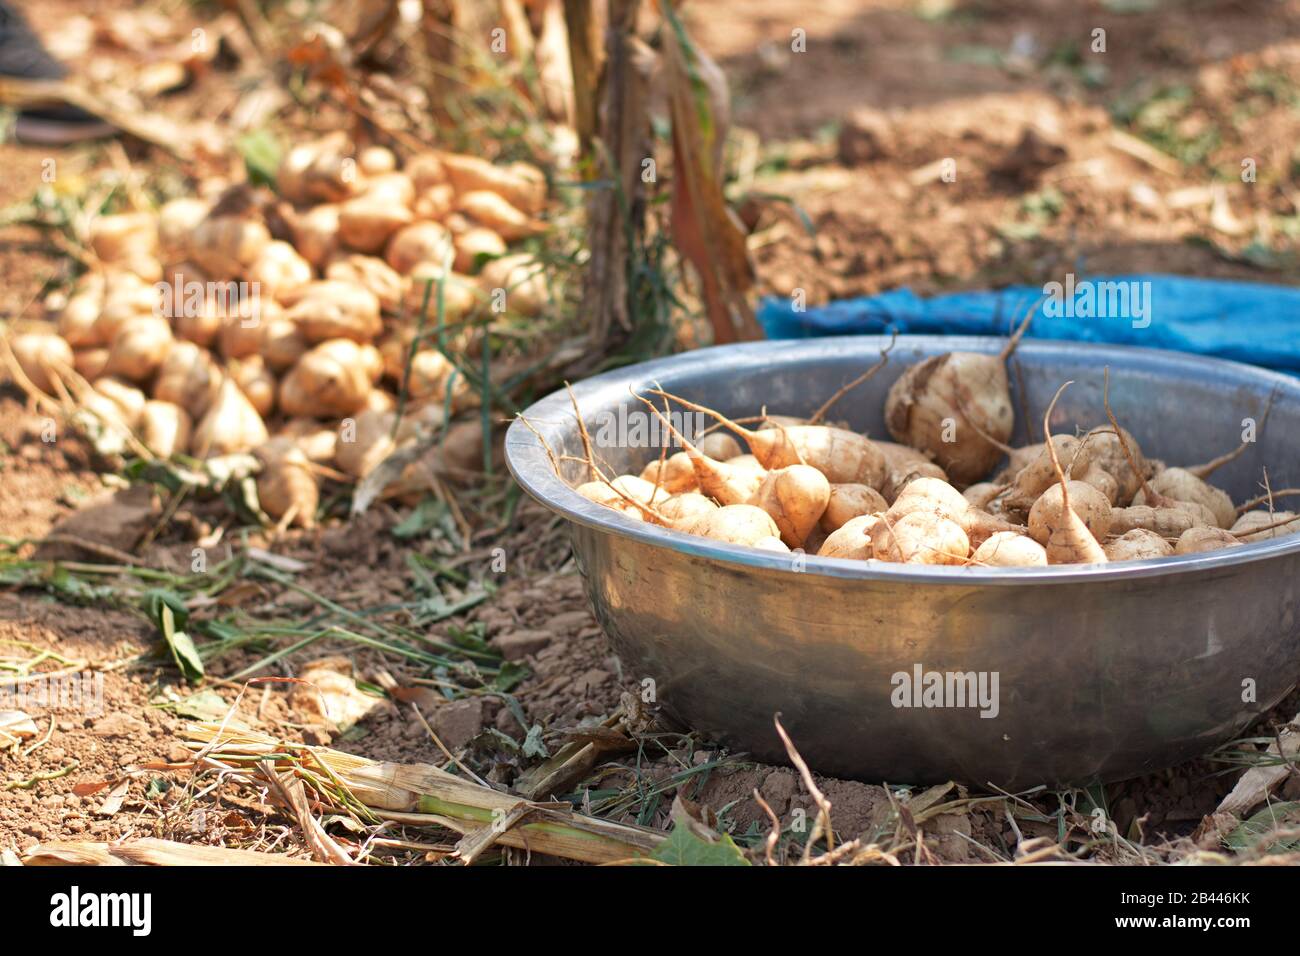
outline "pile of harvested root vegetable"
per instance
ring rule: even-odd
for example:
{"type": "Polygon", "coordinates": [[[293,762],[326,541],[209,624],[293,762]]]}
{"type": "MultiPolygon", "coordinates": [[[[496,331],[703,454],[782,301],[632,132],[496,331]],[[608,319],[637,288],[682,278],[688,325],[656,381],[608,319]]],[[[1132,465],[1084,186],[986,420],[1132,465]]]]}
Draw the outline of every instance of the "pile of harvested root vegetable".
{"type": "Polygon", "coordinates": [[[157,207],[94,217],[85,236],[87,272],[72,293],[47,300],[48,320],[13,327],[2,354],[13,378],[32,395],[74,411],[108,444],[146,457],[245,458],[256,471],[260,506],[276,520],[307,526],[315,520],[321,475],[360,479],[397,448],[440,429],[443,457],[468,470],[480,452],[481,425],[467,421],[459,438],[451,415],[481,401],[452,358],[479,368],[474,352],[486,347],[470,313],[530,317],[541,311],[549,293],[539,263],[509,245],[541,231],[548,186],[540,170],[523,162],[501,167],[479,158],[432,151],[411,156],[401,167],[394,152],[377,144],[358,148],[341,132],[290,150],[279,165],[274,192],[245,183],[213,185],[157,207]]]}
{"type": "Polygon", "coordinates": [[[907,369],[888,392],[884,416],[893,441],[874,440],[846,428],[820,424],[827,405],[808,419],[760,414],[753,429],[657,388],[639,398],[683,447],[671,455],[666,448],[637,475],[610,477],[592,457],[589,439],[584,460],[590,478],[575,490],[627,517],[724,542],[781,552],[797,550],[828,557],[930,565],[1016,567],[1132,561],[1209,551],[1300,531],[1300,515],[1273,509],[1271,495],[1239,506],[1205,479],[1246,447],[1199,466],[1174,468],[1144,455],[1137,439],[1119,424],[1106,397],[1103,423],[1081,434],[1051,436],[1049,421],[1065,382],[1043,417],[1044,443],[1010,448],[1014,415],[1003,355],[952,352],[930,358],[907,369]],[[730,434],[712,429],[694,444],[673,427],[669,401],[711,416],[749,446],[747,454],[730,434]]]}

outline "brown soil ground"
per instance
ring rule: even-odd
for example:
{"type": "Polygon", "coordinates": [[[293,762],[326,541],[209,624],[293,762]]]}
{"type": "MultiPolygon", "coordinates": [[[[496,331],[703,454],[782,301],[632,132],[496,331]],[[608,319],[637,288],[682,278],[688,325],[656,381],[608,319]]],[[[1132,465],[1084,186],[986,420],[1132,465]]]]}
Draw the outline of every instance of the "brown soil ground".
{"type": "Polygon", "coordinates": [[[1300,5],[1227,2],[1136,4],[1035,0],[1025,3],[907,2],[804,4],[788,0],[755,3],[717,3],[696,9],[693,25],[704,47],[720,58],[734,85],[736,123],[767,141],[788,141],[783,170],[754,178],[754,192],[780,195],[802,207],[814,228],[810,236],[787,202],[755,201],[749,212],[762,290],[783,297],[803,288],[810,304],[906,285],[926,291],[1026,282],[1037,284],[1069,272],[1160,272],[1297,282],[1295,176],[1300,115],[1293,94],[1300,76],[1300,5]],[[1139,159],[1115,145],[1116,131],[1144,135],[1186,163],[1139,159]],[[913,182],[912,174],[946,157],[955,160],[956,180],[913,182]],[[1207,186],[1223,188],[1222,206],[1232,215],[1212,221],[1207,186]],[[1106,52],[1091,52],[1093,30],[1106,30],[1106,52]],[[789,52],[795,30],[806,31],[806,52],[789,52]],[[1242,161],[1255,160],[1256,182],[1241,181],[1242,161]],[[1032,128],[1034,149],[1017,149],[1032,128]],[[1119,120],[1141,107],[1136,126],[1119,120]],[[1140,5],[1151,12],[1127,14],[1114,11],[1140,5]]]}
{"type": "MultiPolygon", "coordinates": [[[[813,303],[907,284],[926,290],[1048,279],[1067,269],[1146,269],[1294,282],[1295,176],[1300,128],[1300,3],[1168,2],[1147,13],[1114,13],[1122,5],[1048,0],[1014,3],[719,1],[690,7],[690,28],[727,71],[734,91],[739,183],[763,291],[783,296],[803,287],[813,303]],[[1170,107],[1144,131],[1179,158],[1137,157],[1117,144],[1117,106],[1172,89],[1170,107]],[[956,182],[914,180],[914,172],[948,156],[957,160],[956,182]],[[1108,53],[1087,52],[1093,27],[1107,29],[1108,53]],[[758,195],[793,199],[815,226],[810,236],[790,206],[758,195]],[[1258,182],[1244,184],[1237,173],[1245,157],[1257,160],[1258,182]],[[807,53],[788,52],[795,29],[807,31],[807,53]],[[1222,187],[1217,216],[1206,188],[1222,187]],[[1032,127],[1031,149],[1017,149],[1032,127]]],[[[34,712],[46,741],[30,753],[0,751],[0,784],[32,783],[0,791],[0,849],[27,850],[40,841],[150,836],[306,854],[301,837],[254,794],[226,785],[206,796],[202,814],[180,814],[168,793],[184,776],[161,770],[133,776],[121,800],[108,799],[125,768],[184,758],[177,705],[192,695],[141,613],[96,593],[57,597],[51,588],[0,589],[0,640],[48,649],[105,674],[102,713],[34,712]]],[[[620,667],[589,611],[560,526],[526,502],[509,526],[465,560],[486,562],[487,544],[502,543],[511,559],[494,596],[468,613],[426,629],[439,640],[476,623],[491,644],[524,648],[528,675],[512,692],[526,718],[522,724],[500,695],[421,699],[441,742],[494,783],[506,786],[532,762],[491,732],[521,744],[535,723],[552,749],[568,732],[612,713],[635,683],[620,667]]],[[[612,758],[582,784],[588,800],[620,819],[666,827],[671,799],[678,793],[719,813],[721,826],[755,845],[768,823],[752,794],[756,788],[785,824],[814,805],[793,771],[729,754],[679,728],[662,727],[647,736],[643,753],[612,758]]],[[[432,542],[399,540],[391,530],[408,512],[382,507],[356,521],[273,538],[254,532],[242,543],[214,538],[215,515],[199,505],[182,510],[139,557],[150,567],[184,571],[198,538],[218,552],[254,544],[305,563],[297,583],[352,609],[411,600],[410,552],[433,554],[432,542]]],[[[0,397],[0,534],[37,539],[102,489],[99,462],[75,435],[42,442],[43,419],[8,389],[0,397]]],[[[257,729],[381,759],[446,763],[443,753],[411,710],[386,703],[341,737],[324,728],[293,684],[222,682],[265,654],[249,647],[223,656],[212,667],[211,689],[257,729]]],[[[1238,775],[1200,761],[1106,788],[1106,799],[1120,831],[1166,860],[1227,792],[1238,775]]],[[[0,227],[0,317],[20,317],[69,269],[63,255],[30,226],[0,227]]],[[[978,862],[1012,854],[1019,837],[1001,811],[976,808],[935,817],[923,853],[909,849],[904,861],[978,862]]],[[[890,794],[874,784],[821,778],[840,838],[875,839],[890,813],[890,794]]],[[[237,582],[198,617],[240,609],[254,615],[310,617],[312,602],[272,581],[237,582]]],[[[262,672],[292,677],[310,660],[340,653],[366,681],[384,672],[408,688],[421,672],[381,653],[322,641],[262,672]]],[[[50,151],[0,143],[0,208],[31,200],[50,151]]],[[[166,177],[171,166],[153,150],[130,144],[121,156],[101,144],[57,153],[62,176],[125,161],[166,177]]],[[[1063,824],[1076,850],[1089,840],[1086,815],[1062,812],[1055,795],[1039,802],[1044,817],[1017,823],[1023,835],[1058,838],[1063,824]]],[[[79,12],[132,9],[133,4],[59,1],[32,7],[33,20],[49,34],[79,12]]],[[[178,117],[208,116],[229,88],[217,78],[168,100],[178,117]]],[[[1295,693],[1256,727],[1264,738],[1300,710],[1295,693]]],[[[1117,847],[1092,847],[1095,859],[1134,859],[1117,847]]],[[[1300,800],[1300,777],[1280,789],[1280,799],[1300,800]]],[[[106,57],[131,57],[110,44],[106,57]]]]}

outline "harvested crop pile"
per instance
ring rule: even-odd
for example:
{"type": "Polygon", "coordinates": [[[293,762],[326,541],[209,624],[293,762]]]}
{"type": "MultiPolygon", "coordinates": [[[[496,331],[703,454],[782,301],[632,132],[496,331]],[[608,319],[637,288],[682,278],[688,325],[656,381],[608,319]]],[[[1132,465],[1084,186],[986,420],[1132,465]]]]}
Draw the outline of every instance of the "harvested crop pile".
{"type": "Polygon", "coordinates": [[[998,567],[1117,563],[1195,554],[1300,532],[1300,515],[1274,508],[1271,496],[1239,505],[1206,478],[1246,447],[1199,466],[1173,467],[1145,456],[1136,438],[1121,426],[1110,407],[1108,374],[1102,424],[1080,434],[1051,434],[1049,423],[1065,382],[1043,416],[1044,443],[1015,448],[1006,445],[1015,421],[1007,381],[1001,370],[1004,357],[951,354],[910,367],[890,391],[885,416],[895,437],[915,444],[878,441],[844,428],[819,424],[824,407],[809,420],[760,413],[746,426],[658,388],[639,398],[683,449],[671,455],[668,447],[638,475],[607,475],[586,445],[587,478],[577,492],[634,520],[754,548],[887,563],[998,567]],[[673,425],[670,403],[710,417],[749,446],[747,455],[736,441],[721,442],[715,430],[693,443],[673,425]],[[901,402],[932,405],[927,428],[898,428],[901,402]]]}
{"type": "Polygon", "coordinates": [[[284,524],[312,525],[322,476],[362,480],[391,453],[440,432],[439,462],[409,461],[409,469],[467,470],[482,458],[470,435],[458,436],[454,416],[481,403],[463,368],[478,369],[485,342],[481,316],[536,317],[549,297],[538,262],[511,245],[543,232],[548,190],[542,171],[523,162],[500,166],[475,157],[428,151],[401,162],[387,147],[354,145],[342,132],[290,149],[279,165],[274,192],[242,183],[167,202],[158,208],[98,216],[88,229],[86,261],[91,267],[71,293],[47,300],[48,321],[24,323],[9,334],[2,354],[11,375],[35,400],[58,402],[104,442],[103,449],[159,458],[224,459],[225,470],[256,472],[261,508],[284,524]]]}

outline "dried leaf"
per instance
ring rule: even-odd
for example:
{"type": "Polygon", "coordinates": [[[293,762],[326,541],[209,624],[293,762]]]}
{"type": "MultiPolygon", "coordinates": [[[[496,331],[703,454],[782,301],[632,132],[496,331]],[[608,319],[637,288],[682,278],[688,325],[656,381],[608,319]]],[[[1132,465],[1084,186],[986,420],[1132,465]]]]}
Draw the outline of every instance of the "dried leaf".
{"type": "Polygon", "coordinates": [[[298,676],[303,683],[295,687],[291,695],[291,701],[295,708],[323,719],[340,731],[347,729],[384,704],[383,700],[365,693],[358,688],[352,674],[352,664],[346,657],[328,657],[311,662],[305,666],[298,676]]]}
{"type": "Polygon", "coordinates": [[[98,814],[109,817],[114,816],[121,808],[130,785],[129,778],[118,783],[106,798],[99,808],[98,814]]]}
{"type": "MultiPolygon", "coordinates": [[[[1288,728],[1282,729],[1278,740],[1268,746],[1267,754],[1282,758],[1277,764],[1252,767],[1245,772],[1218,806],[1216,813],[1230,813],[1239,817],[1267,798],[1270,792],[1290,774],[1289,762],[1300,752],[1300,734],[1288,728]],[[1282,748],[1279,753],[1279,740],[1282,748]]],[[[1300,727],[1300,713],[1291,722],[1291,726],[1300,727]]]]}
{"type": "Polygon", "coordinates": [[[0,714],[0,740],[6,737],[17,739],[37,736],[39,730],[34,720],[25,712],[17,710],[2,710],[0,714]]]}

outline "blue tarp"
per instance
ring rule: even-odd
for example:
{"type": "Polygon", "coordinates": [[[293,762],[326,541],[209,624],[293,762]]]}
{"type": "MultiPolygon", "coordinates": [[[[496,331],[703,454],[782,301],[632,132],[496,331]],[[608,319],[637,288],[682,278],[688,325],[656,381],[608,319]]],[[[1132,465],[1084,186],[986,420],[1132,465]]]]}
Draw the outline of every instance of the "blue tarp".
{"type": "Polygon", "coordinates": [[[770,339],[891,332],[922,334],[1008,335],[1008,330],[1037,305],[1028,337],[1121,344],[1183,351],[1231,359],[1300,374],[1300,288],[1153,274],[1141,275],[1090,276],[1043,287],[1014,286],[998,290],[950,293],[923,298],[905,288],[799,311],[786,299],[765,298],[758,317],[770,339]]]}

